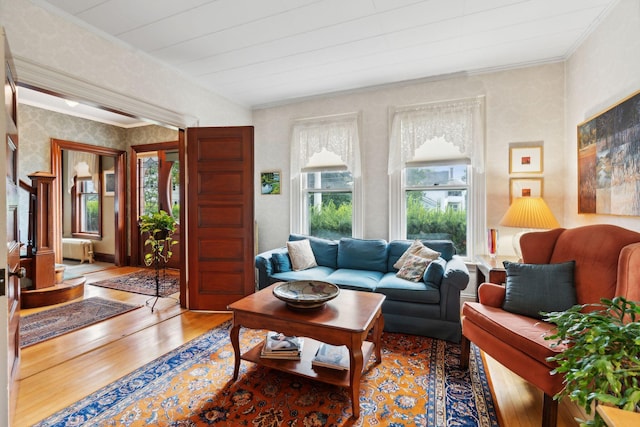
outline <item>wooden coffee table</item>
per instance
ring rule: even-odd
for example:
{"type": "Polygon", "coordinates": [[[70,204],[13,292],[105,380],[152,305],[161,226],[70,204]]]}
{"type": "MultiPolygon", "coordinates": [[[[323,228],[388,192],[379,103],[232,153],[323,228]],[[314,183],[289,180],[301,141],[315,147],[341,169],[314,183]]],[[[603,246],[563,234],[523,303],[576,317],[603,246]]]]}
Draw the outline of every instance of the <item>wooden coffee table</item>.
{"type": "Polygon", "coordinates": [[[339,295],[319,309],[309,310],[293,310],[287,307],[285,303],[274,296],[272,292],[275,284],[231,304],[227,307],[233,312],[233,325],[230,331],[230,338],[234,349],[235,363],[233,379],[237,380],[241,360],[251,361],[278,370],[295,374],[327,383],[350,388],[351,393],[353,417],[358,419],[360,410],[359,403],[360,380],[366,362],[375,350],[376,364],[381,363],[381,348],[380,343],[384,322],[381,309],[385,296],[381,294],[348,290],[341,290],[339,295]],[[243,354],[240,353],[239,332],[241,327],[276,331],[292,336],[304,337],[304,344],[300,360],[284,360],[260,358],[262,343],[243,354]],[[336,345],[346,345],[350,355],[350,368],[348,371],[312,366],[311,363],[320,342],[336,345]],[[369,331],[373,331],[371,341],[366,341],[369,331]]]}

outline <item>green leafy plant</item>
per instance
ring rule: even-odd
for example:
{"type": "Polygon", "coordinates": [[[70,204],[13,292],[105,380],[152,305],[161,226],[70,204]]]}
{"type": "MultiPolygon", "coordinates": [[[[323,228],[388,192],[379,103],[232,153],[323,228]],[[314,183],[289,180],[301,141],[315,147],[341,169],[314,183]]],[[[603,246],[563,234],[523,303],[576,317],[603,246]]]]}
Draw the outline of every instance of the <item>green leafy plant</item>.
{"type": "MultiPolygon", "coordinates": [[[[616,297],[611,300],[602,298],[601,304],[577,305],[563,312],[545,313],[545,320],[557,325],[556,333],[545,338],[559,341],[556,345],[566,345],[566,349],[561,353],[546,360],[558,363],[552,374],[565,374],[564,387],[554,398],[560,398],[566,396],[584,408],[587,414],[591,414],[594,404],[603,404],[617,407],[624,410],[637,411],[640,400],[640,306],[622,297],[616,297]]],[[[604,426],[605,424],[597,412],[592,420],[579,420],[582,426],[604,426]]]]}
{"type": "Polygon", "coordinates": [[[172,247],[179,242],[173,240],[172,236],[176,229],[176,219],[161,209],[160,211],[140,216],[139,219],[140,233],[148,233],[147,239],[144,244],[151,247],[151,252],[145,254],[145,264],[148,266],[154,265],[158,268],[165,265],[172,255],[172,247]]]}

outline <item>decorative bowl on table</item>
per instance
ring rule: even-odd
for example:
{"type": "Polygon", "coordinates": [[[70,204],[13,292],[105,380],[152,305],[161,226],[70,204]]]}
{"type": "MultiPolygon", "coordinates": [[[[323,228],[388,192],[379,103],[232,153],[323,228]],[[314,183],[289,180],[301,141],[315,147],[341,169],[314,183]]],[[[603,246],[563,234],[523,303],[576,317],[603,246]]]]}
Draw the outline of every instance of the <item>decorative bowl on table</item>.
{"type": "Polygon", "coordinates": [[[299,309],[309,309],[320,308],[327,302],[338,296],[340,289],[334,284],[316,280],[300,280],[282,283],[273,289],[274,296],[287,303],[290,308],[299,309]]]}

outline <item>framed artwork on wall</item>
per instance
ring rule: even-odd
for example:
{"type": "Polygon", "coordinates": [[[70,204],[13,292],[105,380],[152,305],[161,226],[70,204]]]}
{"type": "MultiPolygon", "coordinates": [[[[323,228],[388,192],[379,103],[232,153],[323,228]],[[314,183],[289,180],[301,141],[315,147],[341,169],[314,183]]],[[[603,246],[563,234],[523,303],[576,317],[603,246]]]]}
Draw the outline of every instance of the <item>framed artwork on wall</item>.
{"type": "Polygon", "coordinates": [[[278,169],[278,171],[269,171],[261,172],[260,175],[261,194],[266,195],[276,195],[281,194],[281,173],[278,169]]]}
{"type": "Polygon", "coordinates": [[[510,178],[510,204],[514,198],[523,197],[543,197],[543,178],[510,178]]]}
{"type": "Polygon", "coordinates": [[[610,108],[577,126],[578,157],[578,213],[588,213],[617,215],[640,216],[640,194],[638,190],[640,183],[640,90],[610,108]]]}
{"type": "Polygon", "coordinates": [[[543,173],[543,146],[541,142],[537,143],[516,143],[510,144],[509,153],[509,173],[543,173]]]}
{"type": "Polygon", "coordinates": [[[104,195],[107,196],[114,196],[115,192],[115,172],[113,171],[104,171],[103,173],[103,177],[104,195]]]}

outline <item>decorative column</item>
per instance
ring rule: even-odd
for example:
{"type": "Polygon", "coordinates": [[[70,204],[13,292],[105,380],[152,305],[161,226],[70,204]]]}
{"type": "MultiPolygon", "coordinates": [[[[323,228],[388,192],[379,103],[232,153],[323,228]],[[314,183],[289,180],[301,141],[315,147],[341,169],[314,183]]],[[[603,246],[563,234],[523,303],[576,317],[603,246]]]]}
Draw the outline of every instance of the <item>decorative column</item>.
{"type": "Polygon", "coordinates": [[[33,265],[34,265],[32,282],[35,289],[41,289],[55,285],[55,256],[53,236],[52,184],[56,177],[48,172],[36,172],[28,176],[32,181],[32,190],[35,197],[35,211],[32,217],[34,223],[31,229],[33,233],[32,240],[34,246],[33,251],[33,265]]]}

